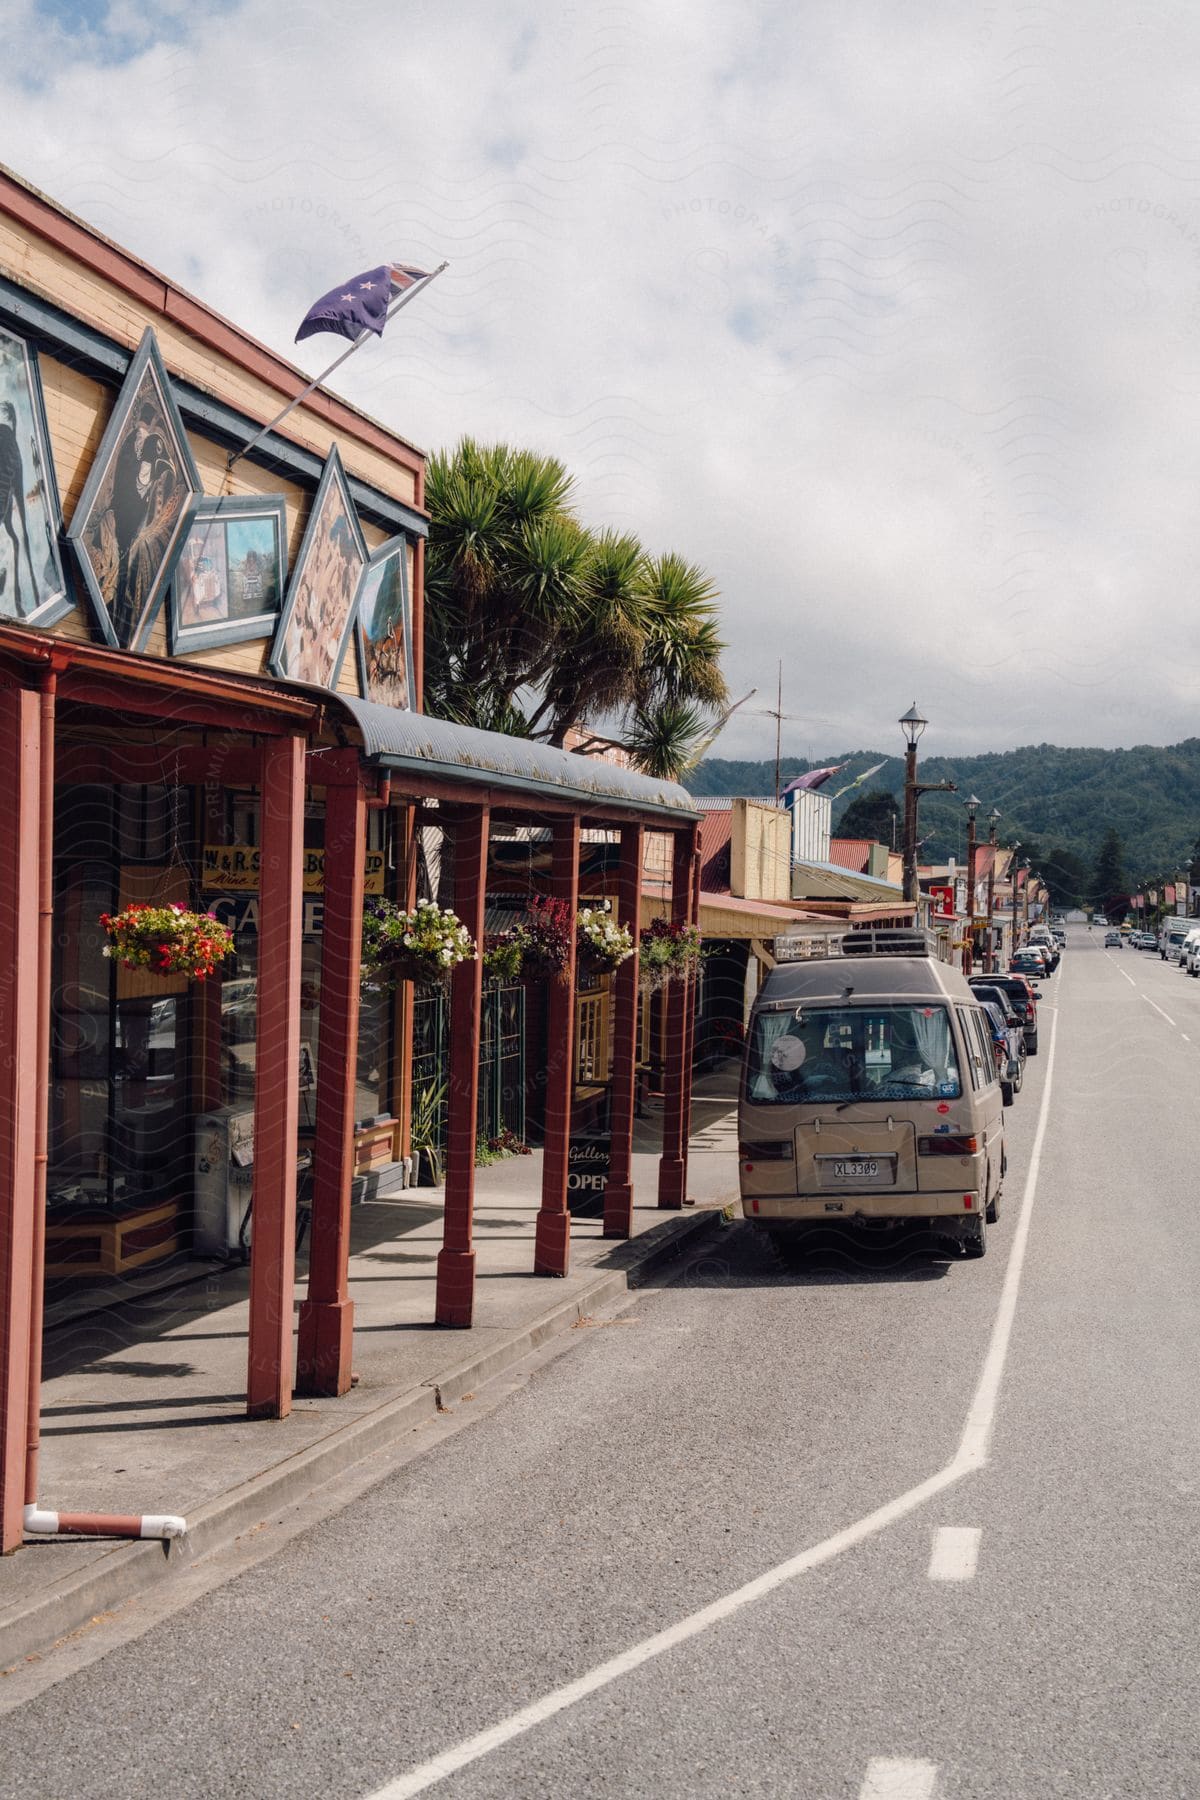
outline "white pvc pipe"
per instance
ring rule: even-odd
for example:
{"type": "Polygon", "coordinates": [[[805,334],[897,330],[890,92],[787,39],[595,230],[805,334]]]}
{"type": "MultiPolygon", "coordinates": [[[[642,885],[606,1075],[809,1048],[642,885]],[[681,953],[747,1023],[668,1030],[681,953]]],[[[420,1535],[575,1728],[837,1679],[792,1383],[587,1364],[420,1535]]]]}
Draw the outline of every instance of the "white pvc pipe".
{"type": "Polygon", "coordinates": [[[187,1529],[185,1518],[174,1515],[115,1515],[62,1513],[41,1508],[35,1504],[27,1504],[24,1509],[23,1522],[25,1531],[31,1534],[44,1535],[69,1534],[167,1540],[184,1536],[187,1529]]]}

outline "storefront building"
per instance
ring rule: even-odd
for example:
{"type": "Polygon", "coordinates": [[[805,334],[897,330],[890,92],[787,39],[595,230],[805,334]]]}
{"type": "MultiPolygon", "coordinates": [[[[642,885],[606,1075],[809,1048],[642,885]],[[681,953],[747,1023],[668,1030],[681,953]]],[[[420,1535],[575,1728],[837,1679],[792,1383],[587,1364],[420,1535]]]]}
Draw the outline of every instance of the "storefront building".
{"type": "MultiPolygon", "coordinates": [[[[440,888],[478,943],[484,937],[491,835],[537,831],[548,845],[550,891],[575,907],[584,829],[615,843],[614,897],[621,918],[637,925],[647,833],[670,841],[669,916],[694,919],[697,822],[683,790],[589,759],[450,725],[421,715],[424,459],[402,438],[319,389],[247,455],[230,461],[304,384],[304,375],[12,176],[0,172],[0,719],[9,803],[0,813],[5,877],[0,896],[0,1519],[5,1552],[18,1544],[37,1495],[38,1394],[44,1282],[130,1272],[184,1251],[250,1258],[247,1408],[252,1417],[284,1417],[294,1391],[337,1395],[349,1389],[353,1318],[346,1278],[351,1197],[364,1176],[409,1163],[415,997],[360,986],[363,895],[414,903],[423,874],[419,846],[433,832],[440,846],[440,888]],[[205,982],[117,966],[100,920],[132,902],[209,909],[234,932],[235,955],[205,982]],[[297,1228],[308,1232],[309,1276],[293,1344],[297,1228]]],[[[435,1309],[439,1324],[470,1326],[474,1303],[473,1182],[486,1011],[478,960],[458,965],[441,1001],[446,1015],[445,1213],[435,1309]]],[[[553,1276],[568,1269],[567,1161],[576,1073],[574,968],[546,995],[543,1182],[535,1270],[553,1276]]],[[[613,978],[605,1056],[611,1080],[612,1171],[605,1204],[605,1233],[628,1235],[639,988],[636,955],[613,978]]],[[[692,984],[679,982],[667,1001],[662,1206],[684,1203],[692,984]]]]}

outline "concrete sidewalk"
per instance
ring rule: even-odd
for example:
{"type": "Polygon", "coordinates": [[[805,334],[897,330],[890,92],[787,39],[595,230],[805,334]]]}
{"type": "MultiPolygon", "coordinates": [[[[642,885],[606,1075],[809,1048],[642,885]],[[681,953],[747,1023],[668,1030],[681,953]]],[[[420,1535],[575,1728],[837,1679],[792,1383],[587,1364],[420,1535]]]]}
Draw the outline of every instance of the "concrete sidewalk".
{"type": "Polygon", "coordinates": [[[214,1549],[409,1433],[432,1414],[620,1294],[712,1220],[737,1194],[735,1077],[727,1069],[698,1082],[693,1108],[687,1210],[668,1214],[656,1208],[658,1120],[640,1121],[635,1141],[634,1236],[626,1243],[604,1240],[599,1220],[573,1220],[570,1275],[558,1281],[532,1275],[534,1226],[540,1198],[541,1155],[513,1158],[477,1171],[475,1325],[467,1332],[432,1325],[435,1260],[441,1241],[441,1192],[422,1188],[354,1208],[350,1290],[355,1306],[355,1389],[340,1399],[298,1399],[284,1422],[248,1421],[244,1415],[249,1272],[244,1268],[191,1263],[171,1285],[139,1291],[134,1281],[120,1303],[50,1326],[46,1338],[40,1502],[53,1510],[183,1514],[188,1536],[172,1546],[104,1540],[35,1539],[0,1564],[0,1669],[9,1666],[214,1549]]]}

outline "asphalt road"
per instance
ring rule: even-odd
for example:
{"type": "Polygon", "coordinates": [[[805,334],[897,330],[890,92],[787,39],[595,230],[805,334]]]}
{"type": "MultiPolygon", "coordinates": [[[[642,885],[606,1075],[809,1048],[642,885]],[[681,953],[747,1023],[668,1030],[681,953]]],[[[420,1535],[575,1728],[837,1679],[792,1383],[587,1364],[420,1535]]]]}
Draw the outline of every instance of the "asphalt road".
{"type": "Polygon", "coordinates": [[[1196,1167],[1200,1124],[1200,986],[1148,953],[1112,951],[1078,927],[1043,1006],[1041,1048],[1009,1119],[1010,1168],[1001,1218],[982,1263],[830,1252],[788,1270],[745,1224],[723,1231],[666,1286],[651,1289],[495,1394],[464,1403],[445,1440],[251,1568],[106,1653],[102,1626],[87,1667],[42,1666],[43,1690],[0,1717],[0,1795],[29,1797],[354,1796],[803,1796],[807,1800],[1039,1800],[1200,1794],[1200,1384],[1196,1167]]]}

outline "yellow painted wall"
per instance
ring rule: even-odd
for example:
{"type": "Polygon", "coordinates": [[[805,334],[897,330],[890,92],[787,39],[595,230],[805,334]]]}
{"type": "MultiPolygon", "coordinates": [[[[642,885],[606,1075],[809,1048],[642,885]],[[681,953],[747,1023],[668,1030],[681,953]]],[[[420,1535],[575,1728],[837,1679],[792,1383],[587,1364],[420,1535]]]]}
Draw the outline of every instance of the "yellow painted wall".
{"type": "Polygon", "coordinates": [[[738,897],[771,901],[787,901],[790,897],[791,819],[786,810],[735,797],[732,803],[731,836],[731,893],[738,897]]]}

